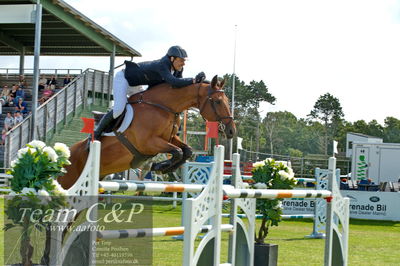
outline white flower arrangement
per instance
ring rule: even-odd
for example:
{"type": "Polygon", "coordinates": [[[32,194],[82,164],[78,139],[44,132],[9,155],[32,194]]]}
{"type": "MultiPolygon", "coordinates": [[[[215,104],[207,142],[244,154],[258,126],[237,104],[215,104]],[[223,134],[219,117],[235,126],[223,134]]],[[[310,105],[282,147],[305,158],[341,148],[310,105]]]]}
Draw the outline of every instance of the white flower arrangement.
{"type": "MultiPolygon", "coordinates": [[[[252,171],[254,183],[252,187],[258,189],[292,189],[296,183],[293,170],[286,161],[276,161],[270,157],[262,161],[254,163],[252,171]]],[[[271,226],[277,226],[281,220],[282,210],[282,199],[257,199],[256,204],[257,212],[263,216],[262,219],[261,225],[258,230],[255,241],[258,243],[264,243],[264,240],[268,233],[268,228],[271,226]]]]}
{"type": "Polygon", "coordinates": [[[53,148],[49,147],[44,147],[43,150],[44,153],[47,154],[47,155],[52,162],[57,162],[58,156],[56,152],[53,148]]]}
{"type": "Polygon", "coordinates": [[[62,152],[60,153],[65,157],[69,158],[70,156],[70,151],[68,147],[63,143],[56,142],[54,146],[54,150],[58,152],[62,152]]]}
{"type": "Polygon", "coordinates": [[[5,225],[4,230],[8,230],[17,226],[23,226],[22,234],[23,244],[21,241],[20,253],[25,255],[25,261],[30,261],[32,252],[27,255],[26,247],[30,245],[30,236],[34,229],[45,228],[51,223],[46,217],[48,211],[53,212],[64,208],[69,205],[65,196],[67,193],[56,180],[57,177],[63,175],[65,171],[64,167],[70,163],[68,159],[70,154],[69,149],[63,144],[57,144],[54,148],[47,146],[41,141],[34,140],[18,151],[17,158],[11,162],[11,168],[7,173],[13,176],[10,187],[12,191],[9,195],[14,197],[8,198],[5,202],[4,212],[10,222],[5,225]],[[32,210],[25,213],[22,209],[27,209],[32,210]]]}
{"type": "Polygon", "coordinates": [[[47,145],[43,142],[38,140],[34,140],[29,143],[27,144],[33,148],[42,149],[47,145]]]}
{"type": "Polygon", "coordinates": [[[28,146],[19,150],[17,158],[11,162],[11,170],[7,172],[12,175],[11,184],[11,189],[17,194],[30,194],[42,196],[46,196],[54,194],[61,195],[66,195],[66,191],[61,187],[55,179],[59,176],[63,175],[66,171],[64,166],[71,164],[69,160],[70,152],[67,146],[62,143],[56,143],[53,147],[47,146],[43,141],[34,140],[26,145],[28,146]],[[40,190],[41,192],[37,194],[40,190]]]}
{"type": "Polygon", "coordinates": [[[253,184],[253,187],[256,189],[267,189],[268,188],[267,184],[263,183],[257,183],[253,184]]]}
{"type": "Polygon", "coordinates": [[[17,157],[18,159],[23,157],[27,152],[31,152],[31,149],[28,147],[27,147],[20,149],[17,153],[17,157]]]}
{"type": "Polygon", "coordinates": [[[286,161],[275,161],[275,163],[279,165],[280,164],[284,165],[284,166],[288,167],[288,162],[286,161]]]}
{"type": "Polygon", "coordinates": [[[253,168],[257,169],[263,167],[265,165],[265,161],[258,161],[260,162],[253,163],[253,168]]]}
{"type": "Polygon", "coordinates": [[[57,180],[53,180],[53,184],[55,187],[55,189],[53,191],[55,195],[62,196],[66,196],[68,195],[68,191],[62,188],[62,187],[58,182],[57,180]]]}
{"type": "Polygon", "coordinates": [[[36,195],[37,193],[35,189],[33,188],[24,187],[21,192],[22,195],[31,195],[29,194],[33,195],[36,195]]]}

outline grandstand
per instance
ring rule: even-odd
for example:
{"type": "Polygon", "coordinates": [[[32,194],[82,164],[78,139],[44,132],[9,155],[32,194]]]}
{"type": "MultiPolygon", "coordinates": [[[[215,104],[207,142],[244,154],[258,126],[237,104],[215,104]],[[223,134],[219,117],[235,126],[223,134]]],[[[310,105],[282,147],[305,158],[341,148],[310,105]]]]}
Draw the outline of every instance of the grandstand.
{"type": "MultiPolygon", "coordinates": [[[[31,113],[25,119],[6,134],[4,145],[0,147],[0,165],[7,168],[15,157],[19,148],[23,146],[34,138],[45,141],[49,141],[66,125],[83,110],[90,108],[94,104],[107,107],[112,98],[111,89],[115,57],[119,56],[132,58],[141,54],[62,0],[55,0],[51,1],[43,0],[38,5],[36,0],[0,0],[0,56],[19,56],[19,68],[10,69],[0,64],[0,87],[6,84],[10,86],[18,81],[19,75],[25,75],[27,86],[24,90],[28,109],[31,113]],[[76,69],[61,69],[39,69],[40,56],[105,56],[110,58],[110,66],[108,72],[91,69],[84,70],[76,69]],[[59,85],[55,89],[53,95],[43,103],[39,105],[39,100],[42,96],[38,89],[39,79],[39,74],[44,74],[48,77],[55,75],[59,85]],[[25,56],[34,56],[34,67],[25,68],[25,56]],[[65,74],[70,74],[73,81],[64,87],[63,81],[65,74]]],[[[5,114],[9,111],[14,111],[16,107],[3,105],[0,120],[0,125],[2,129],[5,114]]]]}

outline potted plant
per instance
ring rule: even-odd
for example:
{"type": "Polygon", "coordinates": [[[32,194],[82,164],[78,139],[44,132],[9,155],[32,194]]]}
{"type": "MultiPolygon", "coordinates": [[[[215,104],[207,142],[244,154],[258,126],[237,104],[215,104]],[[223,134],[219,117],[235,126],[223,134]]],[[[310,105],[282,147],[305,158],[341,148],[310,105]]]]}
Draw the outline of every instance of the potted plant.
{"type": "MultiPolygon", "coordinates": [[[[255,243],[255,248],[254,265],[260,266],[263,265],[277,265],[278,249],[278,245],[268,244],[264,243],[269,231],[270,226],[277,226],[281,220],[282,210],[282,199],[257,199],[256,204],[257,213],[262,215],[261,226],[256,230],[255,243]]],[[[285,161],[276,161],[271,158],[270,158],[254,163],[252,171],[254,183],[252,188],[261,189],[293,189],[293,188],[297,182],[292,169],[285,161]]]]}
{"type": "Polygon", "coordinates": [[[51,221],[51,214],[67,205],[66,202],[66,191],[60,186],[56,180],[57,177],[65,173],[64,166],[70,164],[68,159],[70,155],[68,147],[64,144],[60,143],[56,143],[53,148],[40,141],[32,141],[23,148],[18,151],[17,159],[11,162],[11,169],[7,173],[13,176],[10,187],[12,191],[9,195],[10,196],[6,202],[5,211],[8,218],[11,222],[5,225],[4,231],[18,226],[21,230],[20,245],[20,255],[24,266],[32,265],[32,257],[34,249],[31,243],[31,235],[34,230],[42,231],[46,231],[46,227],[50,225],[51,221]]]}

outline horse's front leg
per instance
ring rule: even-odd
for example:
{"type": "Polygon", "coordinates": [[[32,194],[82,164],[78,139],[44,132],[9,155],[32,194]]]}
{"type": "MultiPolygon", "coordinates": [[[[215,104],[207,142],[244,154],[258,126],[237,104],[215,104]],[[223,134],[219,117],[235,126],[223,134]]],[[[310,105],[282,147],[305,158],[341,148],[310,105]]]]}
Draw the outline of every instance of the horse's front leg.
{"type": "Polygon", "coordinates": [[[184,152],[183,152],[181,148],[173,144],[168,142],[161,138],[152,141],[152,146],[160,152],[158,153],[169,153],[171,156],[171,158],[167,160],[157,163],[153,164],[151,168],[151,171],[161,171],[162,173],[166,173],[166,170],[170,168],[174,165],[182,160],[184,152]]]}
{"type": "Polygon", "coordinates": [[[191,147],[181,141],[179,137],[175,135],[172,140],[171,143],[177,146],[182,149],[183,154],[182,159],[174,164],[170,167],[169,168],[164,170],[164,173],[168,172],[172,172],[174,171],[186,162],[186,160],[192,156],[193,152],[191,147]]]}

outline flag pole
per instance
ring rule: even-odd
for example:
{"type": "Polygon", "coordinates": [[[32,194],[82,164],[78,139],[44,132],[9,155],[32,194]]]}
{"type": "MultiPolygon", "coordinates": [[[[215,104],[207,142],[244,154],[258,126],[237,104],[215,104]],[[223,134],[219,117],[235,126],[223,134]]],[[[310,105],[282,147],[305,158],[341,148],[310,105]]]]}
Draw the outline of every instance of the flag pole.
{"type": "MultiPolygon", "coordinates": [[[[237,30],[237,25],[235,25],[234,45],[233,67],[232,82],[232,93],[231,108],[231,112],[232,118],[234,118],[234,114],[235,98],[234,100],[235,94],[235,72],[236,54],[236,48],[237,30]]],[[[231,138],[229,144],[229,160],[232,160],[233,148],[233,138],[231,138]]]]}

